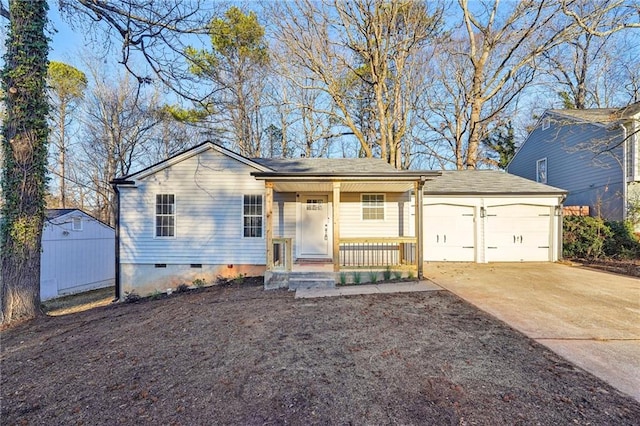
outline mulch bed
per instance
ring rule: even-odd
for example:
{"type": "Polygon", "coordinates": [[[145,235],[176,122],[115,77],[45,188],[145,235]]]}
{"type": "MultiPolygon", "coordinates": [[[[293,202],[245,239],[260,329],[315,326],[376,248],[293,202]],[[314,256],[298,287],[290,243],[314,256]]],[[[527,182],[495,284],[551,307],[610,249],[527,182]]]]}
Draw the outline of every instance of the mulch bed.
{"type": "Polygon", "coordinates": [[[583,266],[599,270],[635,277],[640,277],[640,260],[625,260],[603,259],[572,259],[572,261],[580,264],[583,266]]]}
{"type": "Polygon", "coordinates": [[[206,424],[436,424],[440,425],[551,424],[631,425],[640,422],[640,404],[446,291],[294,300],[293,293],[283,290],[263,291],[260,284],[244,283],[195,290],[155,300],[105,306],[65,316],[41,318],[1,332],[1,416],[3,424],[146,424],[181,425],[206,424]]]}

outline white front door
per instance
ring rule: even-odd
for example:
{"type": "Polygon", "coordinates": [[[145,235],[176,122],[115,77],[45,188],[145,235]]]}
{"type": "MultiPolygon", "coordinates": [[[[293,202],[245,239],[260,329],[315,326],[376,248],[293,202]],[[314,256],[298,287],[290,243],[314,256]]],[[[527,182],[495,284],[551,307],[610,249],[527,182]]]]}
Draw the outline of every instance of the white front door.
{"type": "Polygon", "coordinates": [[[330,220],[329,221],[328,195],[306,195],[301,197],[301,213],[298,232],[300,243],[298,257],[306,258],[321,257],[329,257],[329,250],[331,238],[329,226],[330,220]]]}

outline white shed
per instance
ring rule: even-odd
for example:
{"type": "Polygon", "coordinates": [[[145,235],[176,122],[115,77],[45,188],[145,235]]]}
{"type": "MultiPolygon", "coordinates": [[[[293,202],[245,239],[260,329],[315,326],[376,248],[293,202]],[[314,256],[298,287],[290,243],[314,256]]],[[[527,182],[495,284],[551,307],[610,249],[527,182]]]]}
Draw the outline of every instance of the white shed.
{"type": "Polygon", "coordinates": [[[66,295],[115,285],[115,230],[81,210],[75,209],[46,209],[42,240],[40,291],[42,301],[66,295]]]}

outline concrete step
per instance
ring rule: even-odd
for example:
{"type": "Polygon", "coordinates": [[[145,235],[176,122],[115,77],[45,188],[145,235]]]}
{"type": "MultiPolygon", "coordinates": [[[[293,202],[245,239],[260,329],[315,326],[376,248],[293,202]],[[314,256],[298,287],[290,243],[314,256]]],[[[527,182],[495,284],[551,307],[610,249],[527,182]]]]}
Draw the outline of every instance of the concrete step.
{"type": "Polygon", "coordinates": [[[318,277],[314,278],[304,277],[289,277],[289,283],[288,288],[292,291],[300,289],[328,289],[335,288],[335,278],[322,278],[318,277]]]}

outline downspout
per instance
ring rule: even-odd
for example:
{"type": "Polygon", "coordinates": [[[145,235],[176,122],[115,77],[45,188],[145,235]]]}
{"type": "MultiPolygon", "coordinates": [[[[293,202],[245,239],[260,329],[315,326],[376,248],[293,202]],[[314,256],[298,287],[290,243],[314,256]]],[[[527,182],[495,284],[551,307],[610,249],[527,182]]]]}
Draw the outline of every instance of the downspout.
{"type": "Polygon", "coordinates": [[[423,239],[424,233],[423,214],[424,210],[423,199],[423,194],[426,177],[421,175],[418,185],[418,189],[416,195],[416,204],[420,207],[416,210],[419,217],[418,222],[417,237],[417,253],[418,269],[417,274],[418,280],[423,279],[423,271],[424,255],[423,251],[424,244],[423,239]]]}
{"type": "Polygon", "coordinates": [[[115,213],[115,280],[115,293],[114,298],[112,302],[116,302],[120,300],[120,194],[117,182],[112,181],[112,187],[116,195],[115,200],[116,204],[115,213]]]}
{"type": "MultiPolygon", "coordinates": [[[[627,140],[627,130],[623,123],[619,123],[620,128],[622,129],[623,139],[623,199],[623,220],[626,220],[628,216],[628,176],[629,170],[627,170],[628,159],[627,158],[627,144],[632,142],[629,140],[627,140]]],[[[632,165],[635,165],[634,159],[631,158],[632,165]]],[[[633,156],[633,150],[632,153],[633,156]]]]}

